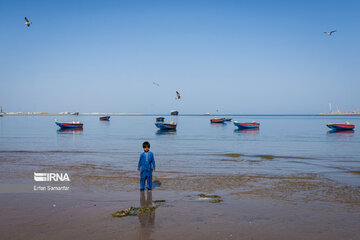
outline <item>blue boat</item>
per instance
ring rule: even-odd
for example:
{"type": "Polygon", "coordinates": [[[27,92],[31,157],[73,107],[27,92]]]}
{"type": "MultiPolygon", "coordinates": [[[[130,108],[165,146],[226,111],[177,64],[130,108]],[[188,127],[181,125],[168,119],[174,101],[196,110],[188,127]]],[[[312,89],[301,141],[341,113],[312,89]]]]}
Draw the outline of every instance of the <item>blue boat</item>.
{"type": "Polygon", "coordinates": [[[224,121],[232,121],[232,118],[224,118],[224,121]]]}
{"type": "Polygon", "coordinates": [[[327,128],[328,127],[335,131],[353,130],[355,127],[355,125],[351,124],[348,122],[344,123],[346,124],[327,124],[327,128]]]}
{"type": "Polygon", "coordinates": [[[63,129],[68,128],[83,128],[83,123],[79,122],[69,122],[65,123],[57,122],[58,121],[54,122],[61,128],[63,129]]]}
{"type": "Polygon", "coordinates": [[[236,126],[240,129],[244,129],[259,128],[259,126],[260,124],[256,122],[250,122],[252,123],[243,122],[243,123],[241,122],[235,121],[233,122],[235,126],[236,126]]]}
{"type": "Polygon", "coordinates": [[[102,121],[109,121],[110,117],[111,116],[105,116],[98,118],[102,121]]]}
{"type": "Polygon", "coordinates": [[[225,119],[223,118],[214,118],[210,119],[210,122],[213,123],[224,123],[225,121],[225,119]]]}
{"type": "Polygon", "coordinates": [[[172,122],[170,123],[157,122],[156,121],[155,126],[162,130],[175,130],[177,126],[176,124],[172,122]]]}

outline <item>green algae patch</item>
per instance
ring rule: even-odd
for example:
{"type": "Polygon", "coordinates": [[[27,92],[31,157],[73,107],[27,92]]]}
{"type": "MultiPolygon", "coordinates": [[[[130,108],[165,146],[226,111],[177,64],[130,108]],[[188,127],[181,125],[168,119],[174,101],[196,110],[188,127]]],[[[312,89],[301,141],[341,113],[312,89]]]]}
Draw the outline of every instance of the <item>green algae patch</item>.
{"type": "Polygon", "coordinates": [[[281,156],[265,154],[260,154],[258,155],[247,155],[250,157],[257,157],[263,159],[269,160],[278,159],[314,159],[312,158],[297,156],[281,156]]]}
{"type": "Polygon", "coordinates": [[[157,207],[155,206],[148,206],[146,207],[142,207],[136,208],[138,207],[132,207],[116,212],[111,215],[114,217],[118,217],[135,216],[140,215],[145,213],[154,211],[157,207]]]}
{"type": "Polygon", "coordinates": [[[133,207],[131,207],[126,209],[113,213],[112,216],[115,217],[121,217],[132,216],[136,216],[137,214],[137,208],[133,207]]]}
{"type": "Polygon", "coordinates": [[[199,194],[199,197],[204,198],[222,198],[218,195],[213,195],[199,194]]]}
{"type": "Polygon", "coordinates": [[[273,155],[255,155],[255,156],[263,159],[272,160],[277,157],[273,155]]]}
{"type": "Polygon", "coordinates": [[[162,203],[167,201],[165,200],[155,200],[152,202],[157,203],[162,203]]]}
{"type": "Polygon", "coordinates": [[[157,207],[158,206],[150,206],[146,207],[138,208],[137,213],[138,215],[143,214],[145,213],[154,211],[157,207]]]}
{"type": "Polygon", "coordinates": [[[221,196],[217,195],[207,195],[202,193],[197,195],[202,199],[198,199],[201,200],[207,200],[207,202],[212,203],[219,203],[223,201],[221,198],[221,196]]]}
{"type": "Polygon", "coordinates": [[[238,160],[236,159],[220,159],[220,161],[233,162],[238,162],[238,160]]]}
{"type": "Polygon", "coordinates": [[[219,203],[223,201],[222,199],[216,198],[217,199],[208,200],[209,203],[219,203]]]}
{"type": "Polygon", "coordinates": [[[227,153],[225,154],[218,154],[219,156],[223,156],[237,158],[242,156],[246,156],[244,154],[234,153],[227,153]]]}
{"type": "MultiPolygon", "coordinates": [[[[216,154],[219,156],[234,158],[247,157],[255,157],[260,158],[265,160],[282,159],[314,159],[312,158],[297,156],[281,156],[266,154],[261,154],[253,155],[237,153],[227,153],[225,154],[216,154]]],[[[223,162],[223,159],[222,160],[223,162]]]]}

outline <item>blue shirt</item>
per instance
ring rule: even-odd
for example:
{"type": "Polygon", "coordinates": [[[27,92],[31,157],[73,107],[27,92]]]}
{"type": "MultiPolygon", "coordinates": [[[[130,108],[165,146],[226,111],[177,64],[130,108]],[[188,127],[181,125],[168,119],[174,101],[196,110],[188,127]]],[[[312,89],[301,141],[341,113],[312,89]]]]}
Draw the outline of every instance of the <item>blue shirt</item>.
{"type": "Polygon", "coordinates": [[[155,162],[153,153],[150,151],[147,152],[149,153],[142,152],[140,155],[138,166],[138,170],[142,169],[141,170],[141,172],[145,171],[149,172],[150,171],[155,170],[155,162]]]}

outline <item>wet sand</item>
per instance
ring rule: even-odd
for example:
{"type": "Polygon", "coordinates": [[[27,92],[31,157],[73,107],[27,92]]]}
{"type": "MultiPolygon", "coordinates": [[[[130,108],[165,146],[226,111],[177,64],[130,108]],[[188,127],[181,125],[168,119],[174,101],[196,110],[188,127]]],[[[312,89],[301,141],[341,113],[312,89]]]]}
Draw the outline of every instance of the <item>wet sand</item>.
{"type": "MultiPolygon", "coordinates": [[[[93,194],[80,194],[77,198],[72,195],[21,194],[15,195],[2,195],[1,204],[1,229],[3,239],[62,239],[66,238],[77,239],[218,239],[360,239],[359,208],[343,204],[339,204],[315,202],[286,202],[266,198],[253,200],[234,199],[230,196],[222,196],[225,202],[213,204],[203,201],[197,201],[194,193],[172,192],[158,190],[152,192],[152,199],[166,199],[166,203],[161,204],[153,213],[149,213],[139,216],[120,218],[114,218],[110,215],[117,210],[141,205],[141,194],[137,192],[120,192],[99,198],[93,198],[93,194]]],[[[145,198],[149,197],[146,192],[145,198]]]]}
{"type": "MultiPolygon", "coordinates": [[[[143,197],[138,190],[139,178],[137,171],[127,171],[118,166],[107,163],[61,162],[50,162],[46,155],[35,162],[17,155],[9,156],[3,154],[0,158],[1,166],[1,183],[18,182],[31,184],[34,170],[41,172],[67,171],[70,175],[72,191],[68,193],[0,193],[0,230],[2,239],[175,239],[360,239],[360,187],[346,185],[315,173],[283,174],[279,175],[246,173],[240,174],[208,174],[180,171],[159,171],[154,174],[154,180],[161,181],[161,186],[156,188],[149,196],[146,192],[143,197]],[[154,200],[167,200],[157,204],[158,208],[153,212],[139,216],[120,218],[112,218],[112,213],[132,206],[137,207],[147,204],[155,205],[154,200]],[[198,193],[216,194],[221,196],[222,202],[212,203],[198,199],[198,193]]],[[[239,154],[217,156],[217,161],[243,161],[244,156],[249,161],[271,161],[282,156],[256,155],[248,156],[239,154]]]]}

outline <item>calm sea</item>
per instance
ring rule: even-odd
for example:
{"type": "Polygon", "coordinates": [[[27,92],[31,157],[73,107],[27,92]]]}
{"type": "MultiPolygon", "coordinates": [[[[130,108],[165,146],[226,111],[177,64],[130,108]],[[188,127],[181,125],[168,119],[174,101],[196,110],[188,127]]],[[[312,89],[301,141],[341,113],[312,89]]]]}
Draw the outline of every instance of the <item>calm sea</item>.
{"type": "Polygon", "coordinates": [[[129,171],[136,170],[139,153],[142,151],[142,142],[146,140],[151,143],[151,150],[155,155],[158,170],[180,173],[207,173],[236,174],[246,173],[257,174],[285,175],[303,173],[316,173],[343,183],[358,186],[360,185],[360,117],[356,116],[226,116],[239,121],[257,121],[261,124],[259,130],[247,130],[240,131],[230,122],[226,124],[210,124],[210,116],[179,116],[175,119],[170,116],[165,116],[167,121],[174,120],[178,122],[177,132],[161,132],[154,126],[155,116],[112,116],[109,122],[99,121],[98,116],[5,116],[0,119],[0,152],[2,171],[12,167],[11,162],[3,160],[10,158],[14,159],[19,158],[36,163],[41,159],[42,164],[47,163],[50,168],[52,164],[76,165],[85,163],[97,165],[105,164],[129,171]],[[84,127],[83,131],[60,131],[54,122],[55,117],[60,121],[83,121],[84,127]],[[347,121],[357,125],[354,132],[330,132],[326,124],[332,122],[342,123],[347,121]],[[235,155],[237,160],[233,161],[235,155]]]}

